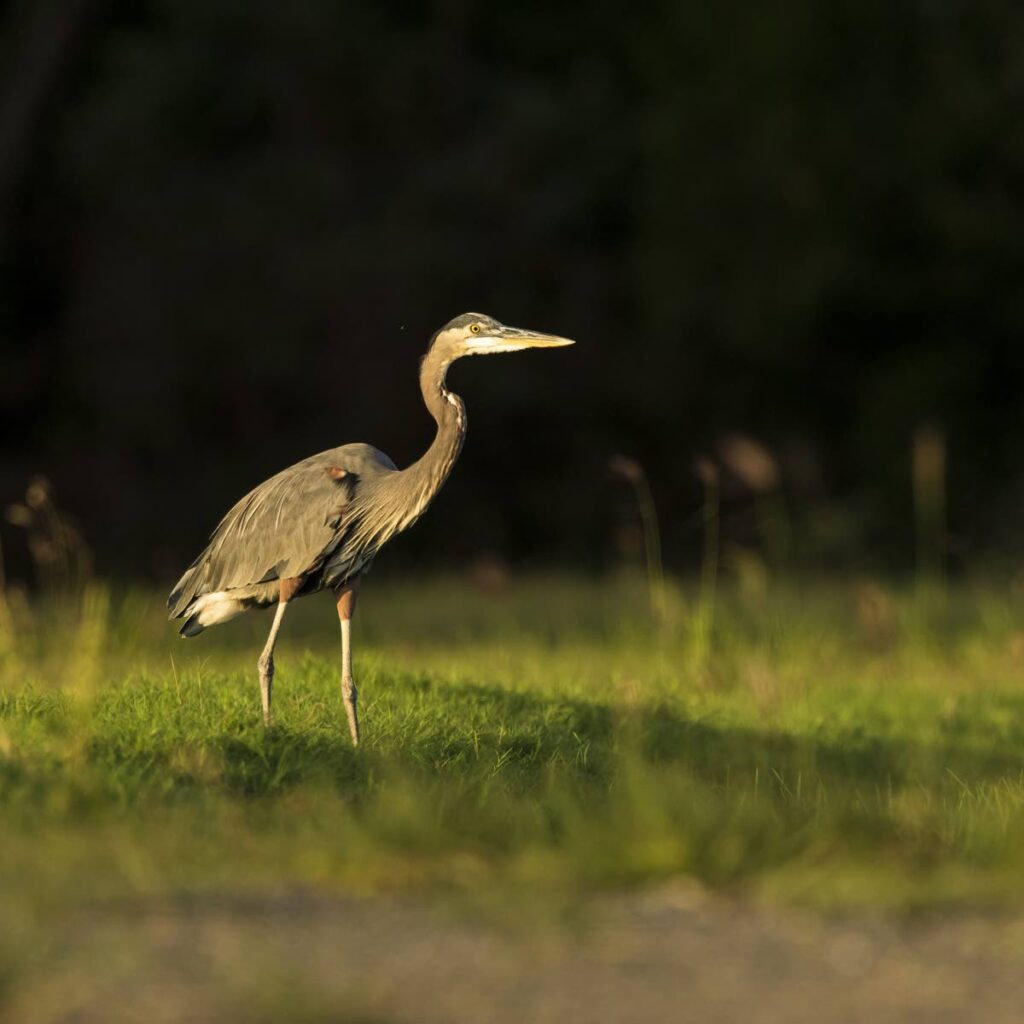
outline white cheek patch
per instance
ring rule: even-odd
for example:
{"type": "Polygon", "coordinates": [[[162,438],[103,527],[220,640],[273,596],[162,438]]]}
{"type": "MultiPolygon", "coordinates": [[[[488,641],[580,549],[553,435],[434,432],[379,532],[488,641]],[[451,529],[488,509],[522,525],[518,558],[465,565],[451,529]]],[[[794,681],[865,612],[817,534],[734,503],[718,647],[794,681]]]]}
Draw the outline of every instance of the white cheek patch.
{"type": "Polygon", "coordinates": [[[507,339],[491,336],[475,337],[472,342],[473,348],[472,354],[482,355],[517,351],[527,346],[511,342],[507,339]]]}

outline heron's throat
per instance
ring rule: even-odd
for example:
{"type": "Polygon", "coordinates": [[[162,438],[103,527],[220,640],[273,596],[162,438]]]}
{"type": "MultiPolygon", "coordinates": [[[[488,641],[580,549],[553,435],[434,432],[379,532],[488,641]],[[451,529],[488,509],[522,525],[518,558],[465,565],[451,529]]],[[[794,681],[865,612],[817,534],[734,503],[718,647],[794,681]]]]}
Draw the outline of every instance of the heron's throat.
{"type": "Polygon", "coordinates": [[[466,411],[461,398],[448,390],[445,383],[447,371],[451,360],[431,350],[423,359],[420,372],[420,384],[424,401],[437,426],[435,439],[423,457],[411,467],[422,487],[424,499],[429,502],[446,480],[461,451],[466,433],[466,411]]]}

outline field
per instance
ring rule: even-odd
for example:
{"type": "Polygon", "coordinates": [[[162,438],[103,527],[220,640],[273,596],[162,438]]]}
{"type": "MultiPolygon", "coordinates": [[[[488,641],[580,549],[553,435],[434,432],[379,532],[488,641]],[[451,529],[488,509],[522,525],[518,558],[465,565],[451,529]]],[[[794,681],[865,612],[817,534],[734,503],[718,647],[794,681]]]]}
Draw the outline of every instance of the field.
{"type": "MultiPolygon", "coordinates": [[[[604,900],[658,893],[814,916],[1017,913],[1024,905],[1024,618],[1013,586],[887,587],[869,580],[760,582],[725,587],[714,602],[673,583],[658,596],[662,621],[653,625],[644,579],[625,577],[597,581],[562,577],[498,580],[368,581],[356,623],[356,667],[365,740],[359,751],[349,746],[338,691],[337,625],[329,598],[300,601],[285,620],[275,684],[275,725],[261,727],[255,663],[269,619],[255,614],[183,643],[164,620],[158,596],[92,584],[78,595],[33,604],[9,592],[0,611],[0,1019],[54,1020],[77,1008],[88,1019],[116,1019],[125,983],[112,1005],[87,948],[110,969],[145,917],[152,987],[173,989],[157,935],[182,907],[222,908],[220,948],[247,948],[232,928],[254,899],[276,935],[315,934],[324,906],[353,920],[394,921],[397,931],[432,933],[401,908],[442,905],[468,922],[500,921],[503,929],[559,934],[604,900]]],[[[261,986],[239,973],[228,994],[253,1020],[287,996],[295,1020],[295,993],[281,979],[261,986]]],[[[362,992],[365,1014],[333,1019],[384,1020],[362,992]]],[[[167,948],[190,949],[179,933],[167,948]]]]}

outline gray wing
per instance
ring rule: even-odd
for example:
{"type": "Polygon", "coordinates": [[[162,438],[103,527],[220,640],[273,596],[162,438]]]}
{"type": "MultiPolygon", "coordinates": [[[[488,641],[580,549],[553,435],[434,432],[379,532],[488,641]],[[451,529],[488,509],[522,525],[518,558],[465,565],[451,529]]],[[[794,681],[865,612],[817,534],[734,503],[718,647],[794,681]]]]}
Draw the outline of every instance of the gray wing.
{"type": "Polygon", "coordinates": [[[352,444],[324,452],[297,463],[270,478],[241,499],[218,524],[206,548],[181,578],[168,599],[171,619],[182,616],[197,597],[308,574],[316,570],[335,551],[345,532],[345,515],[363,482],[397,471],[393,461],[370,445],[352,444]]]}

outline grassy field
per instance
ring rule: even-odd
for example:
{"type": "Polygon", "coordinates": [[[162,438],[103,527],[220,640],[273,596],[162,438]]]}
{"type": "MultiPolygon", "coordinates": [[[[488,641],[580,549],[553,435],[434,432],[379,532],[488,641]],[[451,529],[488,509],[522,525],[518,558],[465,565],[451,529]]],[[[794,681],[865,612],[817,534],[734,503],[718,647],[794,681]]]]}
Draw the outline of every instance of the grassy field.
{"type": "Polygon", "coordinates": [[[164,620],[160,597],[92,585],[76,597],[34,604],[9,592],[0,607],[0,993],[54,953],[54,939],[74,915],[147,901],[297,891],[333,898],[409,892],[500,911],[565,914],[594,894],[680,878],[761,903],[849,909],[1020,908],[1024,902],[1024,618],[1014,588],[962,584],[950,590],[892,589],[868,581],[725,587],[712,608],[682,587],[668,585],[661,597],[663,623],[653,626],[643,579],[590,580],[527,578],[492,592],[462,580],[367,584],[358,620],[356,666],[365,736],[358,752],[349,745],[338,690],[337,624],[329,598],[299,601],[286,619],[275,685],[275,726],[262,728],[254,665],[269,619],[256,613],[185,643],[164,620]]]}
{"type": "Polygon", "coordinates": [[[962,586],[950,592],[889,591],[868,582],[721,593],[713,622],[679,588],[669,591],[665,624],[651,627],[642,580],[528,579],[491,595],[458,581],[368,585],[360,611],[356,663],[366,739],[358,752],[347,741],[339,698],[334,609],[324,597],[302,601],[291,612],[279,651],[274,727],[262,729],[254,664],[268,619],[256,614],[183,643],[164,622],[158,598],[91,588],[81,599],[37,608],[8,597],[0,640],[0,892],[10,918],[29,922],[77,903],[155,894],[303,884],[358,893],[422,886],[471,894],[538,894],[564,901],[583,891],[679,876],[753,895],[824,906],[1020,905],[1024,897],[1024,640],[1018,598],[1007,589],[962,586]]]}

